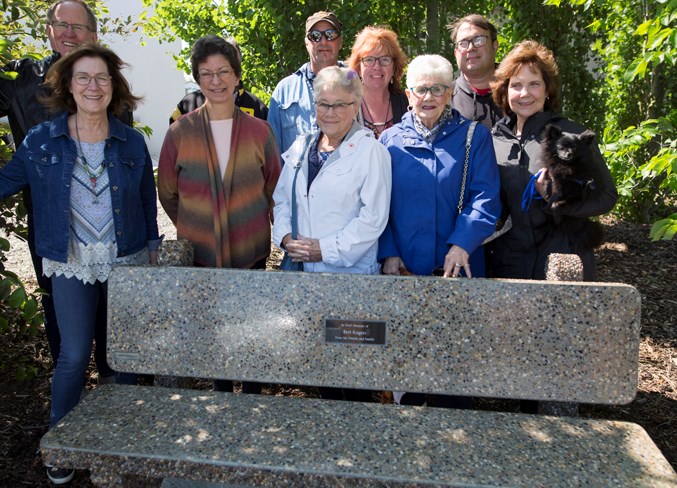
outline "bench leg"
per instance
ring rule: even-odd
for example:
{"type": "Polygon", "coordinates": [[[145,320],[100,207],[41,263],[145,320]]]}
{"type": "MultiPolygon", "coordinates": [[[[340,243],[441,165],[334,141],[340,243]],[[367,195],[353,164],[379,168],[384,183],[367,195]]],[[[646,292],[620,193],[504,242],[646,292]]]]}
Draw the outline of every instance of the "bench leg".
{"type": "Polygon", "coordinates": [[[186,377],[180,377],[160,375],[156,375],[154,379],[153,385],[158,386],[172,388],[196,389],[195,379],[186,377]]]}
{"type": "Polygon", "coordinates": [[[557,416],[578,417],[578,404],[574,402],[541,401],[543,402],[538,402],[538,413],[544,415],[557,416]]]}

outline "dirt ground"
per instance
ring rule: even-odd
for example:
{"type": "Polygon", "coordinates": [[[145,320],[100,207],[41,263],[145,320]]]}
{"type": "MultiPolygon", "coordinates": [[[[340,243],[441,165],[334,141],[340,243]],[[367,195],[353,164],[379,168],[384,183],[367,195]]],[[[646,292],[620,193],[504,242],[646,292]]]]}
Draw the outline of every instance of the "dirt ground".
{"type": "MultiPolygon", "coordinates": [[[[677,241],[651,243],[648,239],[649,227],[605,218],[607,242],[598,250],[599,274],[600,281],[629,283],[639,289],[643,300],[640,357],[639,390],[636,399],[629,405],[612,407],[592,405],[580,406],[581,416],[635,422],[643,427],[675,468],[677,466],[677,241]]],[[[0,337],[0,348],[15,357],[30,357],[38,372],[37,378],[19,383],[6,371],[0,375],[0,488],[33,487],[37,488],[51,486],[47,480],[37,450],[41,436],[46,432],[49,415],[51,362],[46,341],[42,333],[30,341],[21,340],[10,333],[0,337]]],[[[33,273],[28,259],[11,255],[9,268],[28,278],[33,273]]],[[[512,409],[515,405],[504,401],[479,401],[478,409],[512,409]]],[[[77,472],[73,481],[67,486],[81,488],[93,487],[86,472],[77,472]]],[[[88,388],[94,388],[96,384],[96,372],[92,370],[88,376],[88,388]]]]}

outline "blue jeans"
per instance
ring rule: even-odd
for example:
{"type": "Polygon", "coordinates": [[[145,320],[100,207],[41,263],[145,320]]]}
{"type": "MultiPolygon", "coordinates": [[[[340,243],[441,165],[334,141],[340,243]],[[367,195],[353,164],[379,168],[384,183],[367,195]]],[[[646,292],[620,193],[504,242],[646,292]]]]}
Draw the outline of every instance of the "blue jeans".
{"type": "MultiPolygon", "coordinates": [[[[44,315],[44,326],[53,362],[55,366],[58,362],[60,350],[60,335],[53,301],[52,290],[52,283],[51,279],[43,275],[42,258],[37,255],[35,249],[35,236],[32,213],[32,208],[28,215],[28,237],[27,241],[37,280],[39,285],[46,292],[40,297],[44,315]]],[[[106,359],[106,333],[105,324],[107,312],[105,306],[98,311],[103,315],[103,321],[97,318],[97,324],[103,323],[104,327],[97,328],[95,335],[96,348],[94,354],[96,366],[100,377],[110,376],[115,373],[109,366],[106,359]]],[[[28,196],[30,200],[29,192],[28,196]]]]}
{"type": "Polygon", "coordinates": [[[51,277],[53,298],[61,340],[59,357],[52,380],[52,399],[50,419],[51,428],[78,403],[84,383],[85,374],[91,357],[94,337],[97,329],[106,331],[107,283],[96,282],[92,284],[86,284],[74,277],[70,278],[55,275],[51,277]]]}
{"type": "MultiPolygon", "coordinates": [[[[29,210],[28,219],[28,237],[27,241],[38,284],[45,292],[40,298],[44,315],[44,326],[53,362],[56,365],[58,361],[60,346],[60,338],[56,316],[53,302],[51,278],[45,277],[43,273],[42,258],[35,253],[35,235],[33,223],[32,210],[29,210]]],[[[28,197],[30,200],[30,193],[28,197]]]]}

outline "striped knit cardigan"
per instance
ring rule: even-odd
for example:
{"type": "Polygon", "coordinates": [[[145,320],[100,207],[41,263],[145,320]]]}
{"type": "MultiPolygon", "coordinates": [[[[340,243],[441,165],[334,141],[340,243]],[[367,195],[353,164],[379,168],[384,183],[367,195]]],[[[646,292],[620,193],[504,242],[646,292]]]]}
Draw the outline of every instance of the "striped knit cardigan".
{"type": "Polygon", "coordinates": [[[268,123],[234,109],[230,156],[225,175],[222,180],[206,107],[202,107],[186,115],[170,126],[161,149],[158,173],[158,192],[161,204],[177,229],[177,237],[187,239],[193,243],[195,252],[194,261],[196,265],[211,267],[249,268],[270,254],[270,232],[273,203],[272,195],[280,173],[280,162],[275,137],[268,123]]]}

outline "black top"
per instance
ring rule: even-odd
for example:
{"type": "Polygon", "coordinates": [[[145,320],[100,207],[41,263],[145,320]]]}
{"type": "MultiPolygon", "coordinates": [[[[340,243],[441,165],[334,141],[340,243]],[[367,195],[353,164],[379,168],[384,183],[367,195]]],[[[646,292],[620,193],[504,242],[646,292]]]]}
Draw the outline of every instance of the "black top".
{"type": "Polygon", "coordinates": [[[408,100],[406,94],[402,92],[395,93],[390,91],[390,101],[392,117],[385,125],[377,126],[367,121],[364,117],[364,113],[360,113],[358,116],[358,122],[368,129],[373,131],[377,139],[382,132],[396,124],[401,122],[402,117],[408,110],[408,100]]]}
{"type": "MultiPolygon", "coordinates": [[[[539,112],[527,118],[520,137],[514,134],[516,119],[515,114],[502,118],[492,130],[493,142],[501,180],[501,200],[503,211],[511,215],[513,225],[509,231],[487,245],[493,278],[545,279],[545,267],[548,255],[552,253],[576,253],[581,257],[584,267],[584,280],[594,279],[595,265],[592,251],[577,249],[572,238],[566,229],[556,226],[544,200],[534,200],[526,212],[522,210],[522,197],[531,177],[543,168],[541,140],[544,128],[549,124],[554,124],[566,133],[581,134],[586,128],[553,112],[539,112]]],[[[564,207],[561,214],[576,219],[582,219],[603,214],[612,209],[618,197],[614,182],[596,143],[592,147],[589,163],[599,175],[594,186],[586,187],[583,201],[564,207]]]]}
{"type": "Polygon", "coordinates": [[[468,119],[478,121],[490,130],[503,116],[502,110],[494,103],[491,91],[486,95],[480,95],[472,89],[462,74],[452,84],[452,107],[459,111],[462,116],[468,119]]]}

